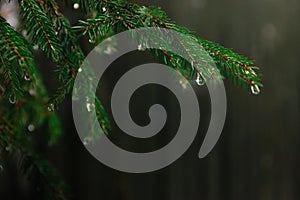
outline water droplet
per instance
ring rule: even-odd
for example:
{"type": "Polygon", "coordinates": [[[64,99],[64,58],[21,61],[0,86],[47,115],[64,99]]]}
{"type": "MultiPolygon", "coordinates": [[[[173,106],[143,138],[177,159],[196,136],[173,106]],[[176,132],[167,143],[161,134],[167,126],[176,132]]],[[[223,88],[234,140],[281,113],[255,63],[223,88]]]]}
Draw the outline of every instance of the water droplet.
{"type": "Polygon", "coordinates": [[[95,43],[95,40],[89,39],[89,43],[93,43],[91,44],[95,43]]]}
{"type": "Polygon", "coordinates": [[[39,46],[38,45],[34,45],[33,48],[34,50],[38,50],[39,48],[39,46]]]}
{"type": "Polygon", "coordinates": [[[104,51],[105,54],[109,55],[113,54],[114,50],[112,46],[108,46],[104,51]]]}
{"type": "Polygon", "coordinates": [[[208,72],[210,76],[213,76],[214,72],[214,68],[208,68],[208,72]]]}
{"type": "Polygon", "coordinates": [[[108,10],[104,7],[102,7],[102,11],[105,12],[108,10]]]}
{"type": "Polygon", "coordinates": [[[35,126],[33,124],[29,124],[27,128],[29,132],[33,132],[35,130],[35,126]]]}
{"type": "Polygon", "coordinates": [[[54,104],[51,103],[48,107],[48,111],[53,112],[54,112],[55,108],[54,109],[54,104]]]}
{"type": "Polygon", "coordinates": [[[139,44],[138,46],[138,50],[141,51],[145,51],[147,49],[142,46],[144,45],[139,44]]]}
{"type": "Polygon", "coordinates": [[[27,35],[27,30],[25,29],[23,31],[22,29],[22,34],[26,39],[27,35]]]}
{"type": "Polygon", "coordinates": [[[74,87],[72,95],[72,100],[74,101],[78,101],[79,100],[79,96],[77,87],[74,87]]]}
{"type": "Polygon", "coordinates": [[[6,146],[5,149],[6,151],[10,152],[11,150],[11,145],[10,144],[6,146]]]}
{"type": "Polygon", "coordinates": [[[95,107],[95,105],[91,103],[87,103],[86,106],[88,112],[91,112],[95,107]]]}
{"type": "Polygon", "coordinates": [[[73,7],[75,10],[79,9],[79,7],[80,7],[78,3],[75,3],[74,2],[73,7]]]}
{"type": "Polygon", "coordinates": [[[257,95],[260,93],[260,89],[258,85],[251,85],[251,90],[252,94],[257,95]]]}
{"type": "Polygon", "coordinates": [[[84,138],[83,144],[86,145],[90,144],[90,138],[86,137],[87,138],[84,138]]]}
{"type": "Polygon", "coordinates": [[[197,73],[197,77],[196,82],[199,86],[203,86],[205,84],[205,80],[201,74],[202,73],[197,73]]]}
{"type": "Polygon", "coordinates": [[[79,67],[78,72],[82,72],[82,68],[80,68],[79,67]]]}
{"type": "Polygon", "coordinates": [[[30,81],[30,76],[26,73],[25,72],[24,78],[26,81],[30,81]]]}
{"type": "Polygon", "coordinates": [[[35,94],[35,90],[33,89],[29,89],[29,91],[28,91],[30,95],[34,96],[35,94]]]}
{"type": "Polygon", "coordinates": [[[187,88],[187,81],[181,79],[179,82],[184,90],[185,89],[187,88]]]}
{"type": "Polygon", "coordinates": [[[13,94],[11,94],[9,98],[9,102],[12,104],[15,104],[16,102],[16,96],[13,94]]]}

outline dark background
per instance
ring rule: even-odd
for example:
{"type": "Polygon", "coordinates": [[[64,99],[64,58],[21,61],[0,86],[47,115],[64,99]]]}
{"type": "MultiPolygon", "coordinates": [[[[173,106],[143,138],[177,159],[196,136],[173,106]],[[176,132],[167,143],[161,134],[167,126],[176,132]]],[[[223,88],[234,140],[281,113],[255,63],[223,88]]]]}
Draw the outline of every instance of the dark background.
{"type": "MultiPolygon", "coordinates": [[[[300,161],[299,156],[300,144],[299,125],[300,105],[299,81],[300,69],[299,59],[300,47],[300,28],[299,24],[300,10],[300,0],[205,0],[170,0],[148,1],[144,0],[135,2],[142,4],[161,6],[173,20],[179,24],[197,32],[199,36],[219,43],[255,60],[263,75],[262,80],[264,87],[260,95],[254,96],[242,89],[234,87],[229,81],[225,81],[228,101],[227,117],[224,129],[219,141],[211,153],[206,158],[199,160],[197,156],[206,129],[210,104],[205,89],[199,88],[199,97],[201,104],[201,115],[204,116],[197,138],[189,149],[181,158],[171,165],[159,171],[143,174],[130,174],[116,171],[105,166],[93,158],[85,149],[80,141],[74,128],[71,110],[71,99],[67,100],[58,112],[63,122],[64,134],[57,146],[49,148],[42,143],[36,147],[40,153],[53,162],[70,187],[75,199],[85,200],[90,199],[146,200],[155,199],[173,200],[192,199],[219,200],[223,199],[234,200],[295,200],[300,198],[299,188],[300,184],[300,161]]],[[[34,193],[28,193],[28,182],[18,175],[12,164],[0,179],[0,189],[1,199],[17,199],[34,198],[34,193]]],[[[149,103],[135,100],[140,110],[144,109],[155,100],[164,102],[170,98],[169,106],[176,106],[176,102],[172,100],[172,95],[156,98],[161,92],[159,88],[156,92],[148,94],[149,103]]],[[[173,134],[168,134],[161,140],[153,141],[147,146],[160,145],[161,141],[169,141],[173,134]]],[[[54,76],[46,78],[49,91],[55,91],[55,83],[47,80],[54,80],[54,76]]],[[[128,58],[128,64],[137,64],[145,58],[136,56],[135,59],[128,58]]],[[[70,9],[66,11],[73,21],[80,16],[70,9]]],[[[129,147],[136,148],[135,141],[126,140],[122,141],[129,147]]],[[[166,133],[173,131],[174,127],[170,121],[166,133]]],[[[53,72],[50,66],[48,70],[43,69],[45,76],[53,72]]],[[[132,115],[139,119],[145,112],[132,115]]],[[[110,78],[114,79],[113,72],[108,75],[108,87],[110,78]]],[[[43,59],[39,57],[41,64],[45,65],[43,59]]],[[[138,109],[133,108],[132,112],[136,113],[138,109]]],[[[175,116],[173,124],[178,123],[175,116]]]]}

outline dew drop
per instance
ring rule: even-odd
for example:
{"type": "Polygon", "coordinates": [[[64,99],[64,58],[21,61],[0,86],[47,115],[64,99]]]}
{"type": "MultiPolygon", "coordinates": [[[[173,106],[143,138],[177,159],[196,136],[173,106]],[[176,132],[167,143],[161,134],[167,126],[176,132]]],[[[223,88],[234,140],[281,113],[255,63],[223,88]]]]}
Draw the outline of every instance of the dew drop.
{"type": "Polygon", "coordinates": [[[34,89],[29,89],[29,91],[28,91],[31,96],[34,96],[36,94],[34,89]]]}
{"type": "Polygon", "coordinates": [[[252,94],[257,95],[260,93],[260,90],[258,85],[251,85],[251,90],[252,94]]]}
{"type": "Polygon", "coordinates": [[[26,29],[25,28],[22,32],[23,38],[24,36],[27,40],[28,38],[28,34],[26,29]]]}
{"type": "Polygon", "coordinates": [[[48,107],[47,109],[49,110],[47,111],[54,112],[55,108],[54,110],[54,104],[51,103],[48,107]]]}
{"type": "Polygon", "coordinates": [[[196,82],[199,86],[203,86],[205,84],[205,80],[201,74],[199,73],[197,73],[197,77],[196,82]]]}
{"type": "Polygon", "coordinates": [[[184,90],[185,89],[187,88],[187,82],[183,80],[180,80],[179,82],[184,90]]]}
{"type": "Polygon", "coordinates": [[[33,48],[33,49],[37,51],[39,48],[39,46],[38,45],[34,45],[33,48]]]}
{"type": "Polygon", "coordinates": [[[22,35],[25,36],[27,35],[27,30],[25,29],[23,30],[22,31],[22,35]]]}
{"type": "Polygon", "coordinates": [[[138,50],[141,51],[145,51],[147,49],[145,48],[140,44],[138,46],[138,50]]]}
{"type": "Polygon", "coordinates": [[[95,41],[91,39],[89,39],[89,43],[93,44],[94,42],[95,44],[95,41]]]}
{"type": "Polygon", "coordinates": [[[72,100],[74,101],[78,101],[79,100],[78,89],[75,87],[74,87],[72,95],[72,100]]]}
{"type": "Polygon", "coordinates": [[[9,145],[5,147],[5,150],[9,152],[11,151],[11,145],[9,143],[9,145]]]}
{"type": "Polygon", "coordinates": [[[9,102],[12,104],[15,104],[16,102],[16,96],[13,94],[11,94],[9,98],[9,102]]]}
{"type": "Polygon", "coordinates": [[[25,73],[24,78],[26,81],[30,81],[30,77],[27,73],[26,75],[25,73]]]}
{"type": "Polygon", "coordinates": [[[105,54],[109,55],[113,54],[114,50],[112,46],[108,46],[104,51],[105,54]]]}
{"type": "Polygon", "coordinates": [[[82,72],[82,68],[80,68],[79,67],[78,72],[82,72]]]}
{"type": "Polygon", "coordinates": [[[213,76],[214,72],[214,68],[208,68],[208,72],[210,76],[213,76]]]}
{"type": "Polygon", "coordinates": [[[29,124],[27,128],[29,132],[33,132],[35,130],[35,126],[33,124],[29,124]]]}
{"type": "Polygon", "coordinates": [[[95,107],[95,105],[91,103],[87,103],[86,106],[88,112],[91,112],[95,107]]]}
{"type": "Polygon", "coordinates": [[[75,10],[79,9],[79,7],[80,7],[78,3],[75,3],[74,2],[73,7],[75,10]]]}
{"type": "Polygon", "coordinates": [[[86,145],[88,145],[90,143],[90,139],[87,137],[85,138],[84,139],[83,144],[86,145]]]}

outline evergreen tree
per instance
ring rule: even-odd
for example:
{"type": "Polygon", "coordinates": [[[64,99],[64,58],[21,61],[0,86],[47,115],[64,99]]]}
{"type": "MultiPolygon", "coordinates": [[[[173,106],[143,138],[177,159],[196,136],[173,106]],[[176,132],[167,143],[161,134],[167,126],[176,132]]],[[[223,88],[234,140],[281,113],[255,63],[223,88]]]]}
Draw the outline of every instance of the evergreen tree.
{"type": "MultiPolygon", "coordinates": [[[[146,7],[120,0],[73,0],[73,9],[79,9],[85,14],[86,18],[78,22],[77,26],[71,26],[69,21],[60,10],[58,3],[54,0],[18,0],[21,20],[18,29],[9,24],[4,17],[0,17],[0,146],[0,169],[3,169],[1,159],[8,153],[21,155],[19,165],[23,173],[35,182],[50,199],[67,199],[65,185],[47,161],[35,154],[33,150],[33,141],[23,132],[31,132],[35,129],[43,128],[44,132],[47,131],[49,136],[49,145],[55,144],[61,134],[61,125],[55,113],[61,103],[72,90],[75,78],[85,57],[82,48],[79,43],[79,39],[87,38],[91,45],[95,46],[105,39],[116,33],[127,30],[144,27],[160,27],[175,30],[185,35],[203,47],[214,60],[223,77],[231,80],[234,84],[242,87],[255,94],[259,94],[260,81],[256,72],[257,68],[252,61],[235,53],[231,50],[214,43],[195,36],[192,32],[172,22],[161,9],[153,6],[146,7]],[[61,83],[55,94],[48,94],[34,58],[33,53],[37,47],[47,58],[57,65],[55,72],[61,83]]],[[[195,73],[201,74],[204,78],[209,75],[196,66],[200,58],[192,57],[193,63],[188,63],[170,52],[156,50],[152,53],[163,63],[175,68],[185,77],[192,79],[195,73]]],[[[100,99],[96,98],[96,112],[104,132],[109,133],[109,123],[100,99]]],[[[193,51],[193,44],[184,47],[184,51],[193,51]]],[[[87,72],[86,78],[93,76],[87,72]]]]}

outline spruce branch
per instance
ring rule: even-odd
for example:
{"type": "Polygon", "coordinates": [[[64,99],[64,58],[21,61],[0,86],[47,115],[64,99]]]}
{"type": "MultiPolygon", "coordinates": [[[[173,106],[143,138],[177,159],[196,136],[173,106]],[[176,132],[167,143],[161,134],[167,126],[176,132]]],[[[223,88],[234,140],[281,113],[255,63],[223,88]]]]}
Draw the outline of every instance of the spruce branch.
{"type": "Polygon", "coordinates": [[[15,154],[19,155],[19,168],[23,175],[27,177],[31,181],[35,183],[37,191],[42,190],[41,196],[46,196],[47,199],[64,200],[68,199],[68,194],[65,194],[68,190],[60,177],[58,177],[57,172],[49,162],[42,159],[38,156],[31,152],[28,147],[25,147],[24,144],[18,142],[14,139],[15,135],[15,131],[13,126],[2,119],[0,119],[0,148],[1,152],[8,152],[10,155],[15,154]]]}
{"type": "Polygon", "coordinates": [[[34,60],[31,49],[28,43],[24,37],[16,31],[0,16],[0,53],[1,57],[0,59],[2,66],[1,79],[6,89],[5,91],[7,96],[14,96],[14,98],[22,96],[22,92],[21,83],[27,80],[35,80],[36,69],[34,64],[34,60]]]}
{"type": "Polygon", "coordinates": [[[63,52],[62,47],[59,42],[56,35],[52,25],[46,15],[39,6],[37,2],[33,0],[19,0],[19,1],[24,22],[23,21],[24,28],[26,28],[28,35],[31,41],[32,42],[38,45],[40,49],[44,52],[47,57],[51,58],[54,62],[58,61],[62,52],[63,52]]]}
{"type": "MultiPolygon", "coordinates": [[[[74,28],[81,30],[83,35],[89,35],[90,40],[94,41],[107,34],[107,30],[117,26],[123,30],[145,27],[160,27],[175,30],[187,36],[203,47],[213,59],[221,73],[225,78],[229,78],[237,85],[243,86],[250,91],[254,88],[258,89],[262,85],[259,81],[260,78],[255,71],[259,68],[253,66],[253,62],[244,57],[237,54],[232,51],[217,44],[200,38],[195,36],[187,29],[177,25],[168,18],[165,13],[160,8],[140,6],[119,0],[108,1],[102,0],[97,3],[98,16],[84,21],[80,21],[80,26],[74,28]],[[103,7],[107,10],[104,14],[103,12],[103,7]]],[[[154,54],[158,56],[163,56],[160,60],[164,61],[164,63],[179,69],[184,76],[190,76],[194,74],[194,70],[207,78],[211,77],[215,77],[216,73],[211,72],[213,68],[211,67],[209,62],[205,62],[206,58],[196,57],[192,55],[199,55],[200,51],[194,53],[195,45],[191,44],[188,46],[181,46],[181,49],[185,50],[194,62],[190,66],[182,65],[184,61],[178,61],[179,58],[174,55],[170,52],[165,52],[161,53],[157,52],[154,54]],[[170,59],[177,61],[176,66],[170,59]],[[200,65],[205,66],[200,68],[200,65]],[[189,69],[188,72],[185,70],[189,69]]],[[[181,44],[180,40],[176,41],[181,44]]],[[[202,53],[200,56],[204,56],[202,53]]]]}
{"type": "MultiPolygon", "coordinates": [[[[59,12],[59,8],[55,1],[49,1],[45,2],[41,0],[37,1],[39,7],[32,1],[24,0],[21,5],[25,8],[24,17],[26,19],[30,22],[35,22],[37,30],[38,32],[40,30],[41,35],[35,35],[35,29],[30,29],[26,31],[32,36],[32,40],[38,44],[48,44],[48,46],[46,45],[42,49],[48,57],[49,47],[51,52],[57,52],[53,50],[60,48],[54,48],[54,44],[63,44],[65,51],[61,52],[60,57],[57,59],[52,56],[52,60],[58,64],[57,75],[58,73],[58,78],[62,81],[62,85],[52,97],[49,102],[48,110],[51,111],[55,110],[58,106],[65,98],[68,93],[72,90],[73,84],[79,67],[84,59],[84,55],[80,47],[77,42],[77,38],[72,29],[70,25],[68,20],[59,12]],[[52,27],[50,28],[50,24],[46,18],[49,18],[54,25],[54,30],[60,31],[60,35],[56,32],[60,41],[61,42],[56,41],[56,36],[55,38],[53,34],[52,27]],[[40,38],[43,38],[43,41],[35,41],[40,38]],[[44,13],[39,10],[42,9],[44,13]]],[[[105,112],[102,106],[96,106],[97,114],[102,127],[106,127],[105,130],[106,132],[109,128],[106,122],[107,122],[106,115],[104,115],[105,112]]],[[[90,77],[93,75],[90,74],[86,77],[90,77]]],[[[32,27],[32,25],[28,25],[28,27],[32,27]]]]}
{"type": "MultiPolygon", "coordinates": [[[[79,69],[83,62],[85,56],[81,48],[78,43],[78,38],[75,32],[72,28],[68,19],[59,11],[59,7],[56,2],[52,0],[44,2],[43,0],[39,0],[38,3],[40,7],[51,21],[57,34],[57,37],[64,50],[61,54],[60,58],[56,62],[58,66],[56,72],[60,81],[62,82],[62,85],[58,88],[56,92],[49,101],[48,106],[49,110],[53,111],[58,108],[58,107],[65,98],[67,94],[71,92],[73,88],[74,82],[79,69]]],[[[108,120],[104,110],[103,106],[97,105],[96,109],[100,124],[106,134],[110,128],[108,124],[108,120]]],[[[85,84],[92,88],[92,81],[94,77],[92,72],[84,70],[85,75],[87,79],[86,80],[85,84]]],[[[97,98],[96,102],[101,102],[97,98]]]]}
{"type": "MultiPolygon", "coordinates": [[[[20,121],[16,121],[15,116],[21,117],[19,116],[21,115],[7,116],[7,110],[12,108],[0,108],[0,151],[9,153],[11,155],[16,154],[20,156],[19,163],[19,167],[22,174],[26,176],[31,182],[35,183],[37,187],[43,191],[43,195],[47,195],[47,199],[52,199],[63,200],[68,198],[65,193],[67,190],[61,178],[57,176],[57,172],[56,172],[51,164],[33,153],[31,140],[24,134],[24,130],[22,129],[23,125],[20,121]]],[[[20,118],[23,119],[23,116],[20,118]]]]}
{"type": "MultiPolygon", "coordinates": [[[[42,82],[39,74],[36,70],[31,48],[25,38],[15,30],[1,17],[0,20],[0,61],[1,65],[0,72],[1,77],[0,81],[2,93],[0,99],[1,106],[0,113],[0,145],[3,152],[19,152],[22,156],[22,169],[28,177],[36,176],[37,180],[43,180],[47,182],[48,194],[53,199],[52,194],[57,199],[67,199],[62,197],[64,189],[58,184],[58,181],[54,183],[55,172],[48,171],[52,168],[33,154],[31,150],[32,146],[32,142],[26,133],[27,126],[30,131],[47,123],[50,126],[49,143],[54,143],[60,135],[59,124],[56,116],[45,109],[43,104],[48,99],[47,94],[42,82]],[[3,93],[9,96],[9,101],[3,98],[3,93]],[[15,98],[20,97],[19,100],[15,98]]],[[[58,177],[56,180],[62,181],[58,177]]]]}
{"type": "Polygon", "coordinates": [[[62,200],[67,200],[69,196],[66,192],[68,190],[64,182],[61,182],[62,178],[57,175],[57,172],[51,164],[47,161],[27,151],[28,150],[21,149],[20,154],[21,152],[21,157],[19,161],[19,165],[20,169],[24,175],[36,182],[36,190],[40,192],[43,197],[47,199],[62,200]],[[44,186],[44,188],[41,187],[44,186]]]}
{"type": "MultiPolygon", "coordinates": [[[[211,78],[218,79],[220,75],[214,71],[213,65],[216,64],[223,77],[230,79],[236,84],[246,88],[254,93],[258,93],[261,86],[254,62],[220,45],[195,36],[194,33],[183,27],[179,26],[168,18],[165,12],[159,8],[153,7],[146,7],[120,0],[74,0],[86,15],[87,19],[79,21],[79,26],[72,27],[68,19],[64,16],[55,0],[18,0],[23,19],[22,24],[28,34],[29,42],[0,16],[0,148],[6,151],[12,151],[21,154],[20,166],[24,174],[46,188],[50,199],[66,199],[65,186],[51,165],[33,153],[31,139],[26,134],[29,130],[28,125],[33,125],[37,128],[44,127],[49,131],[49,144],[54,144],[61,134],[60,123],[54,112],[73,89],[74,81],[79,72],[85,77],[83,88],[74,88],[73,94],[75,99],[77,93],[84,98],[90,96],[94,99],[86,99],[87,110],[95,109],[101,129],[107,134],[111,128],[104,108],[100,100],[88,88],[95,88],[93,81],[95,77],[89,68],[81,69],[85,56],[78,41],[82,36],[88,36],[89,42],[95,45],[114,34],[127,30],[146,27],[159,27],[176,31],[190,38],[192,42],[187,44],[177,37],[170,37],[165,41],[161,38],[152,38],[147,35],[140,38],[131,38],[139,41],[138,49],[146,49],[149,42],[159,42],[162,48],[150,50],[159,61],[176,69],[183,78],[194,79],[195,72],[203,78],[211,78]],[[32,50],[32,45],[38,45],[44,54],[57,65],[56,74],[61,83],[55,94],[49,98],[41,77],[35,66],[32,50]],[[188,62],[172,52],[162,49],[170,42],[186,53],[192,62],[188,62]],[[208,53],[214,63],[204,54],[198,51],[199,44],[208,53]]],[[[88,142],[98,138],[100,134],[87,136],[88,142]]],[[[90,126],[94,126],[93,119],[89,118],[90,126]]],[[[93,130],[90,133],[99,133],[93,130]]],[[[113,46],[113,41],[109,45],[113,46]]]]}
{"type": "Polygon", "coordinates": [[[4,56],[1,52],[0,55],[0,61],[2,66],[0,74],[0,78],[1,82],[6,89],[3,91],[5,94],[5,96],[10,97],[14,96],[19,97],[22,95],[23,91],[20,84],[18,75],[15,70],[12,70],[13,66],[11,66],[4,58],[3,60],[4,56]]]}

